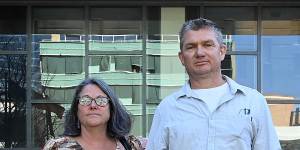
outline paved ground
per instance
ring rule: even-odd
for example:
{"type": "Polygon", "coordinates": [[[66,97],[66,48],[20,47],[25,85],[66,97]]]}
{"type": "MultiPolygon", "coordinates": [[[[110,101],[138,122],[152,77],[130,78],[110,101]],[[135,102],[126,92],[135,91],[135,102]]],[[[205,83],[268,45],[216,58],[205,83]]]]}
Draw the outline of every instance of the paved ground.
{"type": "Polygon", "coordinates": [[[300,126],[288,126],[284,127],[276,127],[276,130],[278,134],[282,148],[284,150],[300,150],[300,126]]]}

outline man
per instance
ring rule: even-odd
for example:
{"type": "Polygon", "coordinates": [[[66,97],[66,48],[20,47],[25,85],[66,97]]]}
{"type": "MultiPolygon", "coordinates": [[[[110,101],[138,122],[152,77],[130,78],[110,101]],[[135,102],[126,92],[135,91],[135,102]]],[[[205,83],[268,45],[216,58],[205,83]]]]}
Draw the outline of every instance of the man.
{"type": "Polygon", "coordinates": [[[191,20],[185,23],[180,32],[180,47],[179,58],[182,64],[184,65],[189,76],[188,82],[178,91],[165,98],[156,109],[149,137],[147,148],[149,150],[160,150],[164,149],[177,150],[281,150],[278,138],[274,129],[270,113],[264,97],[260,93],[255,90],[238,84],[228,77],[221,74],[221,62],[225,56],[227,48],[222,41],[222,34],[219,28],[212,21],[201,18],[195,20],[191,20]]]}

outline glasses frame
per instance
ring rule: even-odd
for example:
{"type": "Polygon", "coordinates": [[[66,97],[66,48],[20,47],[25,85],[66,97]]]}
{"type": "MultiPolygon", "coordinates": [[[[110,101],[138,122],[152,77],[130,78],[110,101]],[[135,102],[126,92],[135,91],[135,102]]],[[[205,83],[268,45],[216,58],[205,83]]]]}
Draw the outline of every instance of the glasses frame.
{"type": "Polygon", "coordinates": [[[109,103],[110,99],[110,98],[102,96],[99,96],[95,98],[93,98],[87,95],[85,95],[83,96],[78,98],[78,100],[79,104],[83,106],[87,106],[91,105],[92,101],[95,101],[95,104],[98,106],[104,107],[105,106],[109,103]]]}

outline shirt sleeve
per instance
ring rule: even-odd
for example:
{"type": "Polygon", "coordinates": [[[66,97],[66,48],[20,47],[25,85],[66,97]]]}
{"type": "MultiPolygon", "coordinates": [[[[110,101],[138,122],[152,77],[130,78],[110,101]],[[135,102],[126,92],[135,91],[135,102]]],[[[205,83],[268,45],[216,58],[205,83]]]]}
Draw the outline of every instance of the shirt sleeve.
{"type": "Polygon", "coordinates": [[[281,148],[278,137],[276,132],[272,121],[272,117],[268,106],[264,97],[260,94],[259,95],[257,98],[259,100],[258,105],[259,103],[258,109],[259,107],[258,114],[258,119],[256,131],[256,135],[254,138],[252,148],[253,146],[253,150],[281,150],[281,148]]]}
{"type": "Polygon", "coordinates": [[[168,149],[167,146],[168,145],[166,141],[167,138],[166,137],[167,134],[165,130],[164,129],[163,119],[160,112],[160,108],[158,107],[155,112],[151,127],[147,144],[146,149],[149,150],[166,150],[168,149]]]}

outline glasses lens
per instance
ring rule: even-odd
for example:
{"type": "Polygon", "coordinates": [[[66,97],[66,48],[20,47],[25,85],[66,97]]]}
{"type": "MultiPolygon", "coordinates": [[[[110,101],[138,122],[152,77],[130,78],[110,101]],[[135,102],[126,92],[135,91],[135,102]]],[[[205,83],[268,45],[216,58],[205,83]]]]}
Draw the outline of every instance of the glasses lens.
{"type": "Polygon", "coordinates": [[[90,104],[92,100],[90,97],[84,96],[80,98],[79,103],[82,105],[86,106],[90,104]]]}
{"type": "Polygon", "coordinates": [[[100,106],[106,106],[109,100],[107,97],[97,97],[95,100],[96,104],[100,106]]]}

